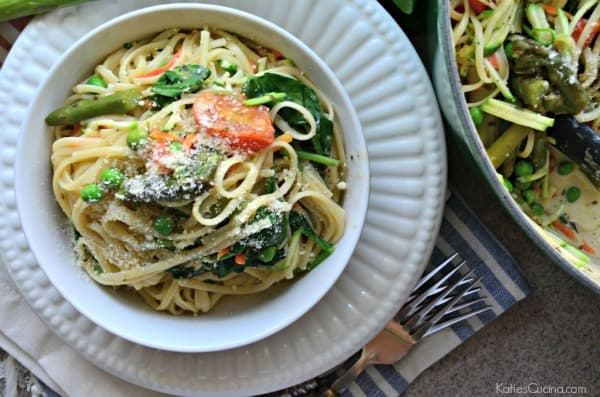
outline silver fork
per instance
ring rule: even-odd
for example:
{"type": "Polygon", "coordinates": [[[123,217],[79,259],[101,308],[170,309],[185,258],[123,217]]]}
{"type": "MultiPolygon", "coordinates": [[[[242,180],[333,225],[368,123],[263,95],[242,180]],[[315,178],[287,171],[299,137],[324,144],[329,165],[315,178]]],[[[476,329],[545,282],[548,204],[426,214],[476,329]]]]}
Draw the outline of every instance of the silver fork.
{"type": "Polygon", "coordinates": [[[464,260],[456,265],[453,263],[459,256],[455,253],[422,277],[414,288],[412,294],[396,316],[394,321],[389,322],[379,334],[363,347],[360,357],[351,368],[324,390],[321,389],[327,374],[276,394],[281,397],[302,397],[317,392],[319,396],[336,396],[348,386],[367,366],[375,364],[393,364],[403,358],[419,340],[434,333],[489,309],[490,305],[485,305],[474,308],[475,304],[484,302],[485,297],[477,296],[480,288],[475,285],[482,279],[472,277],[474,270],[469,270],[465,275],[458,277],[459,270],[467,266],[464,260]]]}

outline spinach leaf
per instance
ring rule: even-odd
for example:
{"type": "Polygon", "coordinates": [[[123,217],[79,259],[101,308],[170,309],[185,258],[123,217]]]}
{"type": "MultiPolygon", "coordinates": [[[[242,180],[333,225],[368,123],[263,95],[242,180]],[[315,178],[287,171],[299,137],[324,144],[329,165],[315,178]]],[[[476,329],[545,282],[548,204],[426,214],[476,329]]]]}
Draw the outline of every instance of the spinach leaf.
{"type": "Polygon", "coordinates": [[[289,216],[289,222],[292,229],[294,231],[301,228],[303,235],[312,240],[324,251],[328,254],[332,254],[335,248],[334,245],[328,242],[319,236],[312,228],[310,224],[306,218],[297,211],[292,211],[289,216]]]}
{"type": "Polygon", "coordinates": [[[273,193],[277,190],[278,186],[277,185],[277,181],[275,177],[272,176],[264,179],[264,188],[265,194],[268,194],[273,193]]]}
{"type": "MultiPolygon", "coordinates": [[[[262,96],[274,92],[283,92],[287,95],[283,100],[288,100],[299,104],[303,106],[312,114],[315,119],[317,127],[317,132],[315,137],[311,140],[314,150],[319,154],[330,156],[331,151],[331,147],[333,128],[333,123],[323,114],[319,99],[315,91],[311,88],[299,81],[289,77],[273,73],[266,73],[259,76],[249,76],[242,89],[244,95],[248,98],[253,98],[262,96]]],[[[280,111],[279,115],[291,126],[301,131],[307,132],[309,128],[308,122],[304,119],[300,113],[293,109],[285,108],[280,111]]]]}
{"type": "Polygon", "coordinates": [[[198,268],[186,265],[181,265],[167,270],[175,279],[183,279],[192,278],[210,271],[214,272],[219,278],[223,278],[232,273],[238,273],[243,272],[246,267],[260,267],[266,269],[275,269],[276,264],[285,257],[285,249],[276,249],[274,254],[266,261],[264,257],[264,251],[269,250],[275,247],[270,247],[262,251],[253,251],[246,254],[246,260],[244,265],[238,265],[235,261],[235,253],[230,252],[217,260],[215,254],[210,258],[211,262],[205,263],[198,268]]]}
{"type": "Polygon", "coordinates": [[[161,108],[173,101],[180,98],[183,93],[192,93],[198,91],[202,86],[204,82],[211,74],[210,70],[203,66],[190,64],[176,67],[163,73],[156,83],[152,86],[151,91],[154,94],[152,99],[156,103],[156,107],[161,108]]]}
{"type": "Polygon", "coordinates": [[[184,265],[179,265],[181,266],[174,267],[167,270],[167,272],[171,273],[175,279],[180,279],[191,278],[206,272],[209,271],[204,267],[197,269],[192,267],[188,267],[184,265]]]}
{"type": "Polygon", "coordinates": [[[266,218],[270,220],[271,226],[247,237],[234,244],[231,250],[217,259],[217,255],[213,254],[201,267],[197,268],[186,265],[178,266],[167,270],[176,278],[191,278],[203,273],[213,271],[220,279],[232,273],[241,273],[248,267],[259,267],[267,269],[275,269],[275,265],[286,256],[286,248],[278,248],[287,240],[287,229],[288,221],[286,212],[274,212],[265,207],[260,207],[252,220],[250,224],[266,218]],[[246,256],[244,265],[240,265],[235,262],[235,256],[242,253],[246,256]]]}
{"type": "Polygon", "coordinates": [[[241,246],[253,251],[260,251],[268,247],[274,246],[277,247],[287,239],[287,228],[288,220],[285,212],[274,212],[263,206],[258,209],[250,224],[268,218],[271,224],[271,227],[262,230],[243,239],[236,244],[236,246],[241,246]]]}

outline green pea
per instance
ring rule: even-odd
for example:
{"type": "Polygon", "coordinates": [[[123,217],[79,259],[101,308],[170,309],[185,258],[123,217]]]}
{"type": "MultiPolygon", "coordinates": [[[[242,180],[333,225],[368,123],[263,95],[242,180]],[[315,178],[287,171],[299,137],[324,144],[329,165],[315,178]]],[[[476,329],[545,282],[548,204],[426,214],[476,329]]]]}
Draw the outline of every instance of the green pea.
{"type": "Polygon", "coordinates": [[[484,118],[483,111],[478,107],[471,107],[469,110],[472,119],[475,125],[481,125],[483,122],[483,116],[484,118]]]}
{"type": "Polygon", "coordinates": [[[531,187],[532,183],[533,182],[522,182],[517,180],[516,182],[515,180],[515,186],[518,190],[523,191],[527,190],[531,187]]]}
{"type": "Polygon", "coordinates": [[[480,16],[483,20],[483,18],[487,18],[493,15],[494,13],[494,11],[492,10],[484,10],[479,14],[479,18],[480,16]]]}
{"type": "Polygon", "coordinates": [[[95,75],[93,76],[87,80],[87,84],[101,87],[106,88],[107,86],[106,82],[100,77],[95,75]]]}
{"type": "Polygon", "coordinates": [[[581,195],[581,191],[578,187],[574,186],[572,186],[567,189],[565,193],[566,198],[569,203],[571,203],[575,202],[579,199],[581,195]]]}
{"type": "Polygon", "coordinates": [[[85,186],[81,191],[80,195],[83,201],[87,203],[94,203],[99,201],[102,199],[103,193],[102,189],[96,184],[89,184],[85,186]]]}
{"type": "Polygon", "coordinates": [[[544,207],[540,204],[535,202],[531,204],[530,203],[530,207],[536,215],[540,216],[543,215],[544,211],[544,207]]]}
{"type": "Polygon", "coordinates": [[[518,160],[515,165],[515,174],[517,177],[526,176],[533,174],[534,168],[532,163],[526,160],[518,160]]]}
{"type": "Polygon", "coordinates": [[[531,204],[536,200],[537,196],[534,190],[528,189],[530,190],[525,190],[522,195],[523,195],[523,199],[529,204],[531,204]]]}
{"type": "Polygon", "coordinates": [[[513,192],[514,188],[513,185],[509,179],[503,178],[502,182],[505,187],[508,191],[509,192],[513,192]]]}
{"type": "Polygon", "coordinates": [[[134,150],[140,147],[141,144],[145,142],[148,138],[148,134],[144,131],[139,129],[132,129],[128,134],[126,139],[129,147],[134,150]]]}
{"type": "Polygon", "coordinates": [[[123,182],[124,178],[123,174],[120,170],[115,168],[104,170],[101,175],[101,180],[103,184],[111,188],[116,189],[120,187],[123,182]]]}
{"type": "Polygon", "coordinates": [[[217,60],[217,65],[228,72],[232,75],[236,73],[238,69],[238,67],[236,64],[228,62],[228,61],[220,59],[217,60]]]}
{"type": "Polygon", "coordinates": [[[166,214],[162,214],[155,219],[154,224],[154,228],[156,232],[162,235],[168,235],[174,231],[175,227],[175,219],[170,215],[166,214]]]}
{"type": "Polygon", "coordinates": [[[170,143],[169,147],[172,152],[178,152],[182,151],[183,147],[182,143],[178,141],[174,141],[170,143]]]}
{"type": "Polygon", "coordinates": [[[563,161],[558,165],[557,170],[557,171],[559,175],[567,175],[574,171],[575,167],[574,163],[569,161],[563,161]]]}
{"type": "Polygon", "coordinates": [[[261,261],[267,263],[272,261],[275,256],[277,250],[275,246],[271,246],[264,249],[260,252],[258,256],[261,261]]]}

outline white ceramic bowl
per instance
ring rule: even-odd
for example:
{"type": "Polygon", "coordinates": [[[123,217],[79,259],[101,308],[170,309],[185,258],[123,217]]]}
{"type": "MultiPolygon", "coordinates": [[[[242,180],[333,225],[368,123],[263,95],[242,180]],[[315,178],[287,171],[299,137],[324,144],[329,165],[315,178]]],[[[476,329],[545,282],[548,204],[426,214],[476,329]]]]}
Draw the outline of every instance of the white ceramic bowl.
{"type": "Polygon", "coordinates": [[[369,174],[367,152],[360,123],[346,92],[333,73],[308,47],[286,31],[267,21],[247,13],[219,6],[192,4],[173,4],[146,8],[119,17],[95,29],[72,46],[55,65],[35,96],[22,127],[15,162],[15,187],[19,214],[30,248],[43,271],[68,302],[88,318],[105,329],[135,343],[163,350],[186,352],[209,352],[238,347],[266,337],[295,321],[320,300],[342,273],[358,240],[367,208],[369,185],[369,174]],[[49,112],[63,104],[72,87],[92,71],[95,65],[124,43],[173,27],[198,28],[205,25],[220,28],[252,39],[266,46],[277,49],[295,61],[298,66],[333,102],[345,136],[348,161],[348,188],[345,198],[346,230],[333,255],[315,269],[299,279],[257,295],[224,299],[211,312],[197,316],[175,316],[151,310],[142,302],[125,293],[98,285],[76,266],[66,218],[55,202],[51,182],[52,170],[49,158],[52,133],[43,121],[49,112]]]}

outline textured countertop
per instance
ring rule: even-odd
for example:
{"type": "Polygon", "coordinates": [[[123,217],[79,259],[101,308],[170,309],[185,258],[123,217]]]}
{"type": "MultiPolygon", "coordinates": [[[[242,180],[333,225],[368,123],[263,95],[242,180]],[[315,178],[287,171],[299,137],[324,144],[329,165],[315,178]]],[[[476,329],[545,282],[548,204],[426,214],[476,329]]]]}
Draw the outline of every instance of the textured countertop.
{"type": "MultiPolygon", "coordinates": [[[[470,169],[452,142],[448,142],[449,176],[450,180],[487,227],[492,231],[519,263],[532,288],[530,295],[426,371],[413,382],[403,397],[426,396],[485,396],[507,394],[550,395],[570,391],[570,395],[600,396],[600,297],[574,280],[537,249],[502,208],[476,170],[470,169]],[[568,387],[579,387],[580,389],[562,389],[568,387]]],[[[389,1],[381,1],[407,33],[426,64],[425,51],[427,44],[422,18],[417,17],[405,18],[396,11],[389,1]]],[[[421,0],[416,7],[422,7],[425,1],[421,0]]]]}

